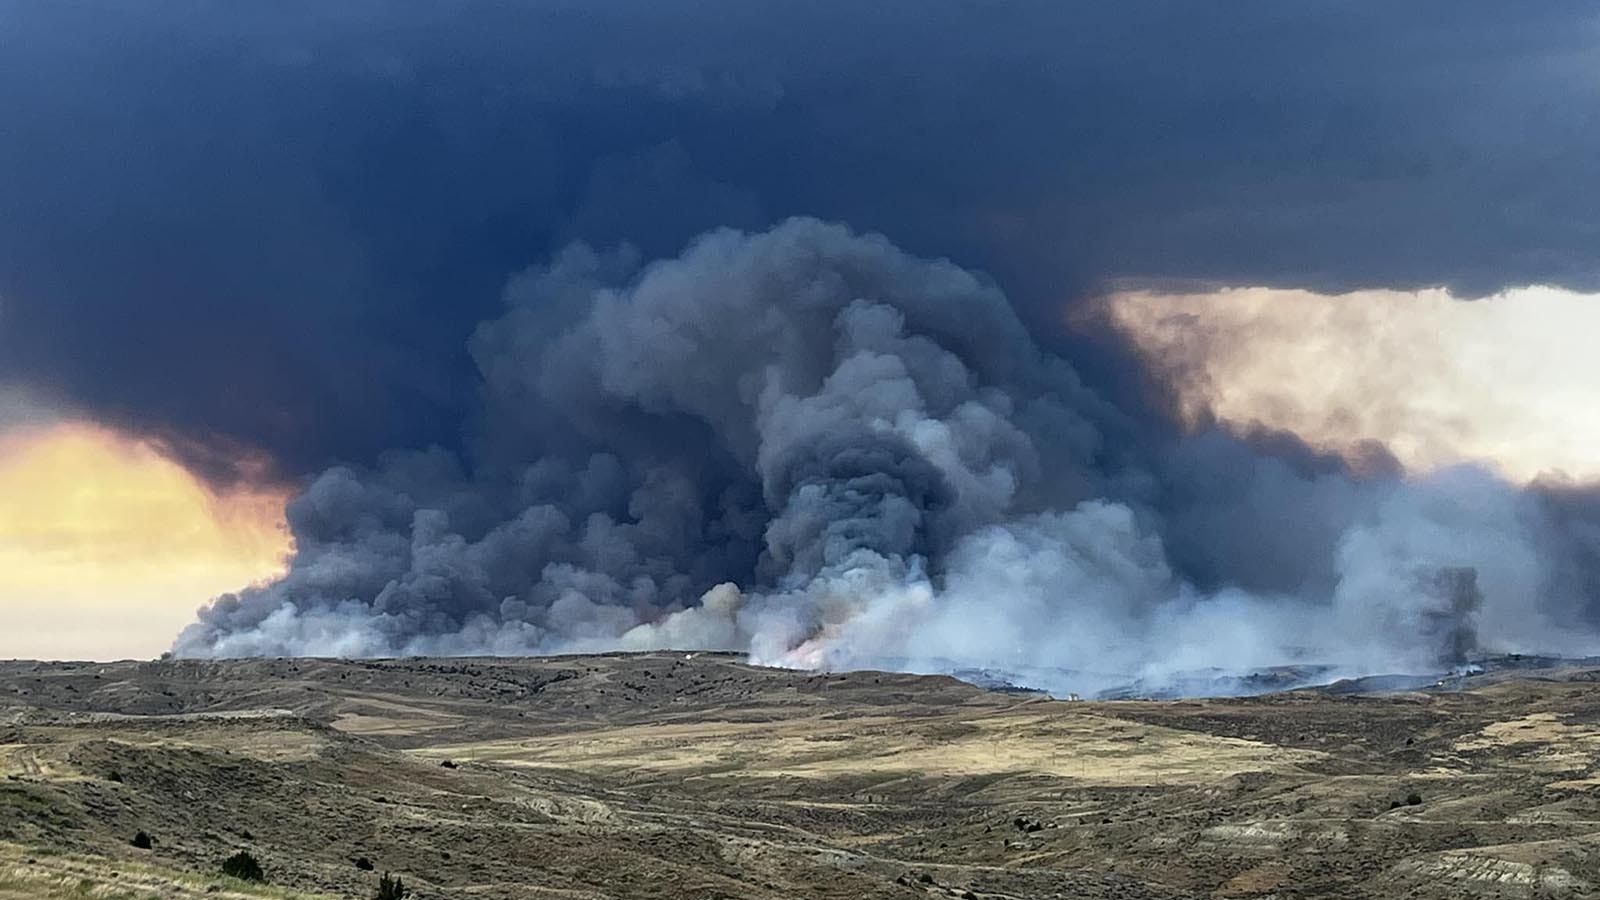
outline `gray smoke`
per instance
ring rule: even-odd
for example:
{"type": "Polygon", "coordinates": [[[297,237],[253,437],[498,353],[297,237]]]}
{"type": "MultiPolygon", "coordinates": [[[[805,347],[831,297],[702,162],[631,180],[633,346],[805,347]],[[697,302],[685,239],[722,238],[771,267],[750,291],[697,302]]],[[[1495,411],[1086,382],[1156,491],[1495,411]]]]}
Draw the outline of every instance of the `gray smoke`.
{"type": "Polygon", "coordinates": [[[1477,588],[1477,570],[1461,567],[1446,567],[1428,574],[1419,588],[1439,599],[1439,606],[1423,611],[1425,640],[1438,646],[1440,650],[1439,662],[1450,667],[1459,667],[1467,664],[1471,656],[1479,647],[1474,618],[1483,601],[1481,591],[1477,588]]]}
{"type": "Polygon", "coordinates": [[[288,508],[298,550],[283,579],[216,599],[178,639],[175,652],[190,656],[508,654],[624,648],[737,649],[762,662],[814,667],[1058,666],[1089,688],[1120,678],[1317,660],[1357,673],[1453,664],[1482,644],[1489,649],[1572,650],[1594,634],[1572,590],[1575,552],[1550,555],[1573,530],[1542,497],[1466,468],[1415,481],[1300,468],[1224,435],[1203,436],[1153,454],[1116,451],[1122,417],[1083,386],[1066,361],[1040,351],[995,285],[949,262],[912,258],[878,236],[799,218],[762,233],[710,232],[676,258],[642,265],[633,253],[574,247],[508,285],[506,314],[479,327],[470,348],[482,377],[482,421],[468,461],[438,449],[392,453],[373,469],[336,468],[319,475],[288,508]]]}

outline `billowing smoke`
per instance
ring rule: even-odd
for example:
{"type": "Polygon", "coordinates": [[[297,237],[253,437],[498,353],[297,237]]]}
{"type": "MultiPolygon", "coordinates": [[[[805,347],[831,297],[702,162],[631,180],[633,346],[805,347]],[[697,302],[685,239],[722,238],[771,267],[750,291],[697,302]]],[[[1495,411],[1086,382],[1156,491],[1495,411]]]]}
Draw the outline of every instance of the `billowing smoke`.
{"type": "Polygon", "coordinates": [[[288,509],[298,551],[283,579],[217,599],[176,642],[180,655],[512,654],[620,648],[734,648],[762,662],[815,667],[1050,669],[1061,688],[1091,688],[1200,670],[1318,661],[1351,673],[1455,666],[1476,650],[1578,650],[1594,633],[1582,590],[1595,544],[1586,505],[1564,491],[1517,488],[1474,468],[1445,469],[1412,482],[1393,474],[1357,477],[1333,461],[1257,453],[1248,442],[1217,432],[1125,455],[1106,436],[1127,427],[1121,415],[1082,384],[1067,361],[1040,350],[996,285],[949,262],[915,258],[877,236],[799,218],[762,233],[710,232],[676,258],[642,265],[631,251],[597,252],[579,244],[508,285],[506,313],[478,328],[470,348],[482,378],[481,421],[467,459],[440,449],[393,452],[372,469],[334,468],[316,477],[288,509]]]}

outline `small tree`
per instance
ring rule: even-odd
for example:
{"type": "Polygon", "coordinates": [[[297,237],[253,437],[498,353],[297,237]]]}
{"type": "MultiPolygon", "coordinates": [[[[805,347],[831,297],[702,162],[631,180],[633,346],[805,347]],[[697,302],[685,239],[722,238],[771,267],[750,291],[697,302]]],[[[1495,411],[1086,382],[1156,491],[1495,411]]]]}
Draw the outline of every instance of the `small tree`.
{"type": "Polygon", "coordinates": [[[384,873],[379,882],[375,900],[405,900],[409,892],[399,877],[391,877],[389,873],[384,873]]]}
{"type": "Polygon", "coordinates": [[[264,873],[258,861],[253,855],[246,851],[240,851],[224,861],[221,868],[222,874],[246,881],[257,882],[265,882],[264,873]]]}
{"type": "Polygon", "coordinates": [[[131,845],[137,849],[150,850],[153,846],[153,842],[150,836],[142,830],[137,832],[131,841],[131,845]]]}

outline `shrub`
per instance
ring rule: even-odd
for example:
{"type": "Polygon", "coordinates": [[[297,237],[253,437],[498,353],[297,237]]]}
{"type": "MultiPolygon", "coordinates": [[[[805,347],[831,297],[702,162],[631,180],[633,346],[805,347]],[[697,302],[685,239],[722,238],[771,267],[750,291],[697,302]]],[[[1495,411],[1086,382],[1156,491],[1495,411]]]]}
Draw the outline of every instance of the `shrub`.
{"type": "Polygon", "coordinates": [[[375,900],[404,900],[409,892],[399,877],[391,877],[388,873],[384,873],[379,882],[375,900]]]}
{"type": "Polygon", "coordinates": [[[265,882],[264,873],[259,863],[253,855],[246,851],[240,851],[224,861],[221,868],[222,874],[246,881],[259,882],[265,882]]]}
{"type": "Polygon", "coordinates": [[[1417,806],[1422,803],[1422,799],[1419,794],[1415,792],[1410,792],[1406,798],[1407,805],[1413,806],[1417,806]]]}
{"type": "Polygon", "coordinates": [[[370,859],[366,857],[358,857],[353,860],[356,869],[363,871],[369,871],[373,870],[374,866],[370,859]]]}
{"type": "Polygon", "coordinates": [[[131,845],[137,849],[148,850],[153,848],[153,842],[150,836],[145,832],[141,830],[131,839],[131,845]]]}

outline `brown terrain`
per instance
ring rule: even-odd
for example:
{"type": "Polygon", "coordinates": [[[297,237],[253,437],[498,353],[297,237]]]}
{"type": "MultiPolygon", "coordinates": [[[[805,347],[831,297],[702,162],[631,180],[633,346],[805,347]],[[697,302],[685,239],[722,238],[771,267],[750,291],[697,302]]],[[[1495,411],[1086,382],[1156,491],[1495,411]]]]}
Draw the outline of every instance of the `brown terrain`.
{"type": "Polygon", "coordinates": [[[949,678],[880,673],[816,674],[751,667],[729,655],[663,653],[531,659],[66,663],[0,662],[0,898],[372,897],[380,872],[397,872],[420,898],[904,898],[1543,898],[1600,896],[1600,671],[1563,668],[1465,679],[1460,690],[1340,695],[1313,690],[1230,700],[1073,702],[982,689],[949,678]],[[268,888],[217,875],[220,861],[242,848],[261,860],[268,888]],[[129,844],[143,830],[152,849],[129,844]]]}

